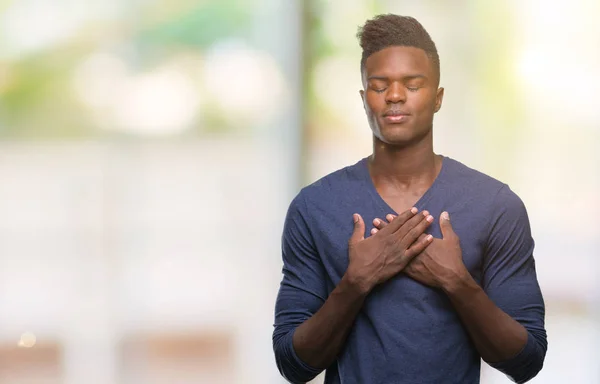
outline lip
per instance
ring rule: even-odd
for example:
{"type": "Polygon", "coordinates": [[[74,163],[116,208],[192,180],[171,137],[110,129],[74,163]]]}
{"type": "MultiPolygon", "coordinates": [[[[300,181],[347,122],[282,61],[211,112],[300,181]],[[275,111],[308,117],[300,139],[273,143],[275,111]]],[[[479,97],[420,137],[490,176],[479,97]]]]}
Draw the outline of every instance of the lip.
{"type": "Polygon", "coordinates": [[[401,123],[405,121],[406,121],[409,116],[409,114],[395,112],[392,112],[384,114],[384,118],[386,122],[391,123],[401,123]]]}

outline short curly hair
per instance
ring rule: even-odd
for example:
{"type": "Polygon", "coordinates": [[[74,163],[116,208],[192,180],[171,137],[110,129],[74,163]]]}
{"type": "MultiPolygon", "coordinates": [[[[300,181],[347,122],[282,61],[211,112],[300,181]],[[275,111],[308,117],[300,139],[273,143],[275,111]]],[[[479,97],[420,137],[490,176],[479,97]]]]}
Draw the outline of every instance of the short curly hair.
{"type": "Polygon", "coordinates": [[[364,25],[360,27],[357,34],[362,50],[361,68],[361,73],[364,73],[367,58],[373,54],[385,48],[392,46],[406,46],[418,48],[424,50],[430,59],[432,63],[438,79],[440,78],[440,65],[439,56],[435,44],[428,33],[420,23],[412,17],[392,14],[383,14],[366,21],[364,25]]]}

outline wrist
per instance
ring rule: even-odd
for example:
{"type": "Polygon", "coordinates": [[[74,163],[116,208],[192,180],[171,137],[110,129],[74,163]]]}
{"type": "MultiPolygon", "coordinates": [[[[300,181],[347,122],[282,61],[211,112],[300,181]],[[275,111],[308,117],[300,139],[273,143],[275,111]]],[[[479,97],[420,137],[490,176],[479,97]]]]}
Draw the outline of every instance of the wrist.
{"type": "Polygon", "coordinates": [[[466,293],[470,291],[475,287],[479,287],[475,281],[467,270],[460,273],[453,275],[447,279],[443,282],[441,288],[448,296],[452,297],[461,296],[466,293]]]}
{"type": "Polygon", "coordinates": [[[346,291],[352,292],[362,297],[366,297],[370,293],[373,288],[373,285],[367,282],[366,279],[355,276],[347,271],[342,278],[339,285],[342,288],[346,291]]]}

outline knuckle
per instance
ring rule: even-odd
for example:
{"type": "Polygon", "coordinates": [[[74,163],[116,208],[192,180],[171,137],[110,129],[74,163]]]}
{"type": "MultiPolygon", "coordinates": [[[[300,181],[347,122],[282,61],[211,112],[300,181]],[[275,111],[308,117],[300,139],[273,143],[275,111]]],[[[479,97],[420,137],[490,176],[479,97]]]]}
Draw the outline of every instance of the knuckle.
{"type": "Polygon", "coordinates": [[[382,238],[383,244],[383,245],[387,247],[391,247],[395,245],[396,243],[396,242],[393,236],[386,236],[382,238]]]}
{"type": "Polygon", "coordinates": [[[422,233],[423,229],[419,227],[414,227],[416,228],[411,229],[408,234],[410,238],[414,239],[418,238],[421,233],[422,233]]]}
{"type": "Polygon", "coordinates": [[[399,234],[402,238],[403,237],[415,230],[423,220],[423,216],[417,214],[403,225],[402,226],[400,232],[399,230],[399,234]]]}

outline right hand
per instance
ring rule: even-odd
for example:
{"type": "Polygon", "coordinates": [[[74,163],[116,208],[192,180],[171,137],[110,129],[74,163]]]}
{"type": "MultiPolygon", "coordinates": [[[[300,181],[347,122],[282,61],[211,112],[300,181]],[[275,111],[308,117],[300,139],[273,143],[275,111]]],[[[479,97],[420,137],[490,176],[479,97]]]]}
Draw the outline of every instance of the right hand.
{"type": "Polygon", "coordinates": [[[422,211],[419,215],[416,208],[412,208],[396,217],[384,228],[368,238],[364,239],[365,225],[362,217],[358,214],[353,214],[354,224],[354,230],[349,242],[349,264],[345,277],[363,293],[368,293],[377,285],[383,283],[403,270],[413,258],[423,251],[434,240],[431,235],[423,237],[417,241],[434,219],[427,211],[422,211]]]}

